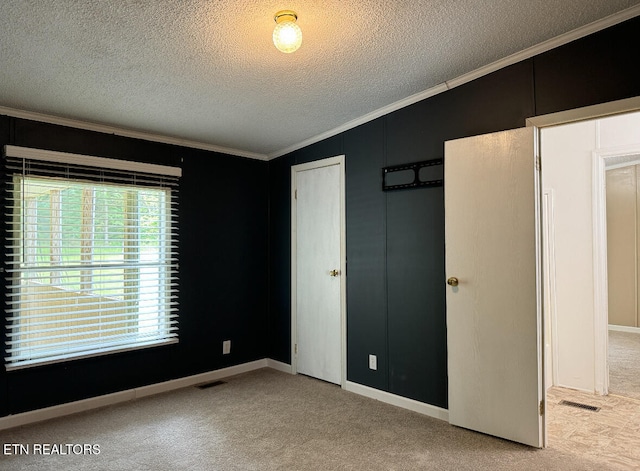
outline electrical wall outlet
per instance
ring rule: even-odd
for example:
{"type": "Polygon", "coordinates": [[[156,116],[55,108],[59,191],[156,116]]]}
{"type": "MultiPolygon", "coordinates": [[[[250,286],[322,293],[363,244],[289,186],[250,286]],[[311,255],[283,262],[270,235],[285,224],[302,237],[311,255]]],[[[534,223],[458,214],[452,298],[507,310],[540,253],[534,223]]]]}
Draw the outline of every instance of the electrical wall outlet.
{"type": "Polygon", "coordinates": [[[222,351],[223,349],[223,354],[230,354],[231,346],[231,342],[230,340],[227,340],[223,341],[223,346],[222,351]]]}
{"type": "Polygon", "coordinates": [[[369,357],[369,368],[373,370],[377,370],[377,356],[375,355],[370,354],[369,357]]]}

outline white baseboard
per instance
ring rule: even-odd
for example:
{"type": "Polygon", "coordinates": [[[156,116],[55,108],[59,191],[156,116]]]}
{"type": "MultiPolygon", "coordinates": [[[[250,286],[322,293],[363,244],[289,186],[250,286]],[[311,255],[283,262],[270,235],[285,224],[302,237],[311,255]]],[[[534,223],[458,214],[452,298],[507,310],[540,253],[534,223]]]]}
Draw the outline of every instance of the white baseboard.
{"type": "MultiPolygon", "coordinates": [[[[16,414],[0,418],[0,430],[3,430],[103,407],[175,390],[221,379],[267,367],[279,371],[291,374],[292,369],[291,365],[272,359],[262,359],[243,364],[150,385],[45,408],[16,414]]],[[[442,420],[448,421],[448,410],[351,382],[346,381],[345,390],[442,420]]]]}
{"type": "Polygon", "coordinates": [[[284,363],[276,360],[271,359],[267,359],[267,367],[283,372],[290,374],[292,374],[292,366],[289,364],[284,363]]]}
{"type": "Polygon", "coordinates": [[[137,399],[148,396],[208,382],[267,367],[274,360],[263,359],[195,375],[123,391],[58,405],[8,416],[0,418],[0,430],[3,430],[76,413],[137,399]]]}
{"type": "Polygon", "coordinates": [[[136,394],[135,399],[183,388],[199,384],[211,382],[239,374],[248,372],[267,367],[267,359],[262,359],[234,366],[186,377],[141,387],[134,389],[136,394]]]}
{"type": "Polygon", "coordinates": [[[555,385],[552,387],[557,387],[574,391],[595,395],[604,395],[600,393],[599,393],[594,389],[588,389],[562,384],[557,384],[559,385],[555,385]]]}
{"type": "Polygon", "coordinates": [[[393,394],[356,383],[347,381],[345,388],[348,391],[387,403],[393,405],[417,412],[424,415],[446,421],[448,422],[449,418],[448,410],[435,406],[393,394]]]}
{"type": "Polygon", "coordinates": [[[608,329],[611,331],[616,331],[632,333],[640,334],[640,327],[636,327],[624,326],[608,324],[608,329]]]}
{"type": "MultiPolygon", "coordinates": [[[[393,405],[407,409],[432,417],[443,420],[448,421],[448,410],[414,400],[362,385],[352,382],[346,381],[344,389],[347,391],[393,405]]],[[[267,359],[267,366],[276,370],[287,373],[292,374],[292,365],[270,359],[267,359]]]]}

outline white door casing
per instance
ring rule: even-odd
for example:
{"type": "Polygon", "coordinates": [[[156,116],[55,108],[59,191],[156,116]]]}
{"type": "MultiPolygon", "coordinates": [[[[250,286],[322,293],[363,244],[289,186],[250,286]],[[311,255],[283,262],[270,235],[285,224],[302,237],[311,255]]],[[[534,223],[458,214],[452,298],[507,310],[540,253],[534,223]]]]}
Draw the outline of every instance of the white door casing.
{"type": "Polygon", "coordinates": [[[345,279],[344,156],[292,166],[292,369],[294,373],[301,373],[344,386],[346,378],[345,369],[346,360],[345,317],[345,279]]]}
{"type": "Polygon", "coordinates": [[[445,142],[445,229],[447,278],[456,277],[460,285],[446,288],[449,397],[449,420],[451,424],[537,447],[544,446],[544,415],[540,415],[540,405],[544,398],[542,358],[542,313],[540,243],[540,204],[539,173],[536,169],[537,129],[532,127],[445,142]]]}

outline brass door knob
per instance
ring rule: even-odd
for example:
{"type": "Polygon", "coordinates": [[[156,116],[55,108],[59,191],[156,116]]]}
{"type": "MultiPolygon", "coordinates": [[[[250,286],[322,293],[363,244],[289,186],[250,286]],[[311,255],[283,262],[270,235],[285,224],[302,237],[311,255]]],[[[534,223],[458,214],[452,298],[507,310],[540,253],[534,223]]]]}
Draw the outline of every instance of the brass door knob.
{"type": "Polygon", "coordinates": [[[457,278],[455,277],[451,277],[447,279],[447,284],[453,287],[458,286],[459,282],[457,278]]]}
{"type": "Polygon", "coordinates": [[[339,270],[334,269],[329,272],[330,276],[335,277],[336,277],[340,274],[339,270]]]}

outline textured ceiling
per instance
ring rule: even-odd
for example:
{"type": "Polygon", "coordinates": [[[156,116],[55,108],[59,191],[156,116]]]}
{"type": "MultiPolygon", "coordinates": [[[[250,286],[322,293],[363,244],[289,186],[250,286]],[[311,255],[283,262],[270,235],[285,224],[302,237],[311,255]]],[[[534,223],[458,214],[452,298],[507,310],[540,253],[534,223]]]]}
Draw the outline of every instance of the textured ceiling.
{"type": "Polygon", "coordinates": [[[639,4],[640,0],[363,0],[359,1],[159,0],[138,1],[128,0],[0,0],[0,106],[168,136],[226,148],[240,155],[272,156],[409,97],[552,38],[639,4]],[[278,52],[271,41],[274,12],[284,8],[296,10],[303,33],[303,46],[292,55],[278,52]]]}

